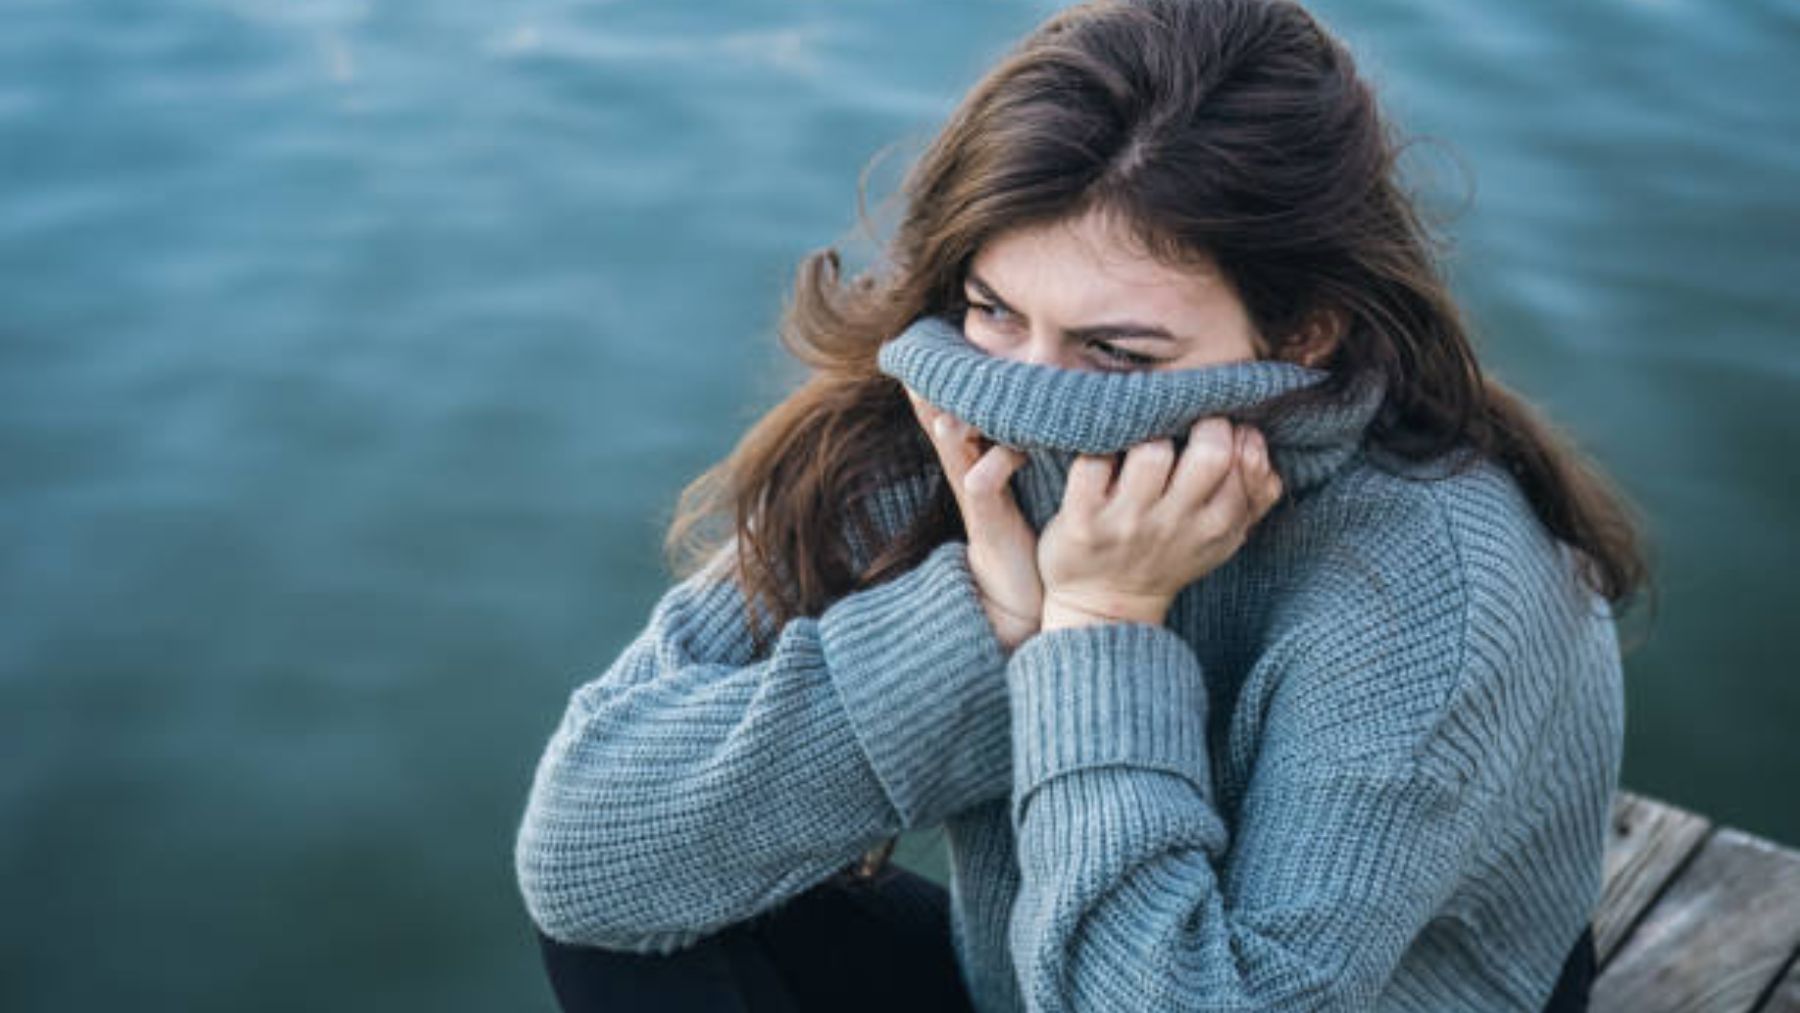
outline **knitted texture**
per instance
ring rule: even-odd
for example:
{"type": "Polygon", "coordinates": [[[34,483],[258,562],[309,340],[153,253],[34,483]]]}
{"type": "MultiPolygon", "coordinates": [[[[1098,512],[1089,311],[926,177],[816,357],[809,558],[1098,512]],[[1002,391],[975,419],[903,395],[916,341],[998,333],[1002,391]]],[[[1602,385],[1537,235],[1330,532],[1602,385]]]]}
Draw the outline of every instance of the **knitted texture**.
{"type": "MultiPolygon", "coordinates": [[[[1366,382],[1338,401],[1263,423],[1286,494],[1230,560],[1178,594],[1163,625],[1121,622],[1042,632],[1007,655],[987,622],[961,540],[940,544],[914,569],[784,625],[768,654],[754,658],[726,556],[665,592],[640,632],[602,673],[575,688],[536,768],[514,852],[528,913],[546,934],[566,942],[664,954],[780,905],[894,833],[942,825],[950,858],[951,935],[978,1010],[1539,1010],[1600,895],[1606,820],[1619,775],[1625,705],[1617,643],[1606,603],[1574,579],[1572,553],[1540,526],[1510,475],[1485,460],[1453,474],[1381,459],[1362,440],[1381,388],[1366,382]]],[[[1029,458],[1011,485],[1034,528],[1053,514],[1074,453],[1116,451],[1321,380],[1322,372],[1256,361],[1130,375],[1061,369],[986,356],[947,321],[925,316],[882,347],[881,369],[1029,458]]],[[[875,503],[884,528],[897,532],[942,478],[937,472],[884,490],[875,503]]]]}

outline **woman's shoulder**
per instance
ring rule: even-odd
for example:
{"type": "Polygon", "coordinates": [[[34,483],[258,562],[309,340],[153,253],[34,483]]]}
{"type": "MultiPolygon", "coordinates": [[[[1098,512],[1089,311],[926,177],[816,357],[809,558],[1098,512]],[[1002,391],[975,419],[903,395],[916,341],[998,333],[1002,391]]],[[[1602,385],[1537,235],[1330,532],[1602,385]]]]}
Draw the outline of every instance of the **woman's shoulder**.
{"type": "Polygon", "coordinates": [[[1292,523],[1309,532],[1304,564],[1286,578],[1265,643],[1264,661],[1284,671],[1268,673],[1272,690],[1308,700],[1319,713],[1362,712],[1378,716],[1389,734],[1384,744],[1365,734],[1354,745],[1361,750],[1437,756],[1459,778],[1478,777],[1474,769],[1456,769],[1463,759],[1501,748],[1518,728],[1539,727],[1552,700],[1570,699],[1565,687],[1596,674],[1617,678],[1617,642],[1603,601],[1577,579],[1568,550],[1542,526],[1517,482],[1492,460],[1471,460],[1464,465],[1380,466],[1361,457],[1293,506],[1292,523]]]}
{"type": "MultiPolygon", "coordinates": [[[[1518,481],[1497,461],[1482,455],[1449,455],[1422,462],[1363,452],[1297,506],[1298,522],[1321,533],[1331,547],[1326,556],[1363,573],[1364,578],[1392,588],[1430,584],[1468,599],[1472,608],[1498,603],[1502,613],[1527,603],[1561,612],[1605,611],[1605,603],[1578,581],[1572,549],[1555,537],[1543,523],[1518,481]]],[[[1497,617],[1491,606],[1475,619],[1497,617]]]]}

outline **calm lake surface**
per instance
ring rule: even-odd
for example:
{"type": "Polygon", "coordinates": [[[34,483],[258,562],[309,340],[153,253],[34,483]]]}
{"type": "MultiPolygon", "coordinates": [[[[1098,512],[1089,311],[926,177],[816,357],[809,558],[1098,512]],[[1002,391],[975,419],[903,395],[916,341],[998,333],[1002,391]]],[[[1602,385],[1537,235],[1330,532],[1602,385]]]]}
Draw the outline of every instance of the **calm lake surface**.
{"type": "MultiPolygon", "coordinates": [[[[553,1010],[514,883],[510,847],[534,763],[570,691],[617,655],[668,583],[656,546],[677,489],[724,452],[791,379],[771,332],[798,257],[851,235],[857,173],[884,145],[900,144],[871,179],[879,197],[985,65],[1052,4],[873,2],[427,4],[12,0],[0,38],[0,703],[0,1006],[8,1009],[301,1010],[553,1010]]],[[[1662,608],[1647,643],[1629,657],[1628,784],[1766,835],[1800,843],[1800,685],[1784,635],[1796,612],[1800,300],[1800,106],[1800,8],[1784,0],[1467,4],[1338,0],[1313,7],[1355,47],[1403,127],[1434,138],[1412,157],[1457,239],[1450,269],[1492,371],[1536,401],[1607,466],[1650,517],[1662,564],[1662,608]]],[[[902,858],[936,870],[938,840],[906,840],[902,858]]]]}

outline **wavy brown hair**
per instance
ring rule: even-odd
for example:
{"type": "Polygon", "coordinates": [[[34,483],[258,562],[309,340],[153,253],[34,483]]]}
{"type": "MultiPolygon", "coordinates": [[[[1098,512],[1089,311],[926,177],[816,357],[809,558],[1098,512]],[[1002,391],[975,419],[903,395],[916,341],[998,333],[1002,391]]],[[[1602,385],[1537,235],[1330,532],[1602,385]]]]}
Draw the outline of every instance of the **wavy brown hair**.
{"type": "MultiPolygon", "coordinates": [[[[1346,47],[1293,0],[1097,0],[1059,11],[1024,37],[976,82],[902,181],[899,222],[875,267],[845,280],[835,248],[804,258],[780,323],[780,342],[810,370],[802,384],[750,428],[730,454],[683,489],[664,547],[684,574],[736,539],[736,571],[760,654],[780,626],[796,616],[815,616],[841,595],[905,573],[946,539],[966,536],[949,490],[940,480],[910,528],[879,543],[868,499],[881,484],[939,468],[898,382],[877,371],[877,348],[922,313],[952,313],[961,305],[963,273],[982,243],[1008,229],[1067,220],[1092,209],[1118,216],[1147,252],[1175,266],[1209,255],[1247,307],[1268,358],[1291,358],[1321,314],[1339,327],[1324,383],[1283,396],[1284,404],[1337,397],[1362,370],[1385,373],[1387,393],[1367,442],[1408,461],[1494,459],[1515,478],[1546,529],[1577,551],[1581,578],[1620,613],[1650,581],[1648,549],[1636,510],[1562,432],[1478,365],[1468,326],[1435,262],[1441,246],[1402,183],[1397,158],[1406,145],[1385,119],[1346,47]],[[730,516],[732,525],[709,540],[694,538],[702,519],[730,516]],[[877,549],[859,561],[851,534],[877,549]]],[[[892,851],[892,838],[866,855],[860,873],[872,876],[892,851]]]]}

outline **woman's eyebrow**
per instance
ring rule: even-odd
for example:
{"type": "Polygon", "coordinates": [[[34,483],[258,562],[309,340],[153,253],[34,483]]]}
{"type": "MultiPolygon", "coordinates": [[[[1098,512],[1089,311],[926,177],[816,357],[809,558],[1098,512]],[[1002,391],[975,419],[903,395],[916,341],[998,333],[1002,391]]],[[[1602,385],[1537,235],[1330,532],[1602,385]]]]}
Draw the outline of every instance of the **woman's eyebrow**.
{"type": "Polygon", "coordinates": [[[967,282],[972,286],[985,298],[1004,309],[1011,311],[1012,307],[995,292],[993,288],[972,270],[967,275],[967,282]]]}
{"type": "MultiPolygon", "coordinates": [[[[1085,340],[1139,337],[1177,342],[1181,340],[1162,326],[1126,321],[1066,329],[1062,332],[1067,339],[1079,341],[1085,340]]],[[[967,283],[975,288],[981,296],[1007,311],[1017,313],[998,293],[977,274],[972,269],[967,275],[967,283]]]]}

